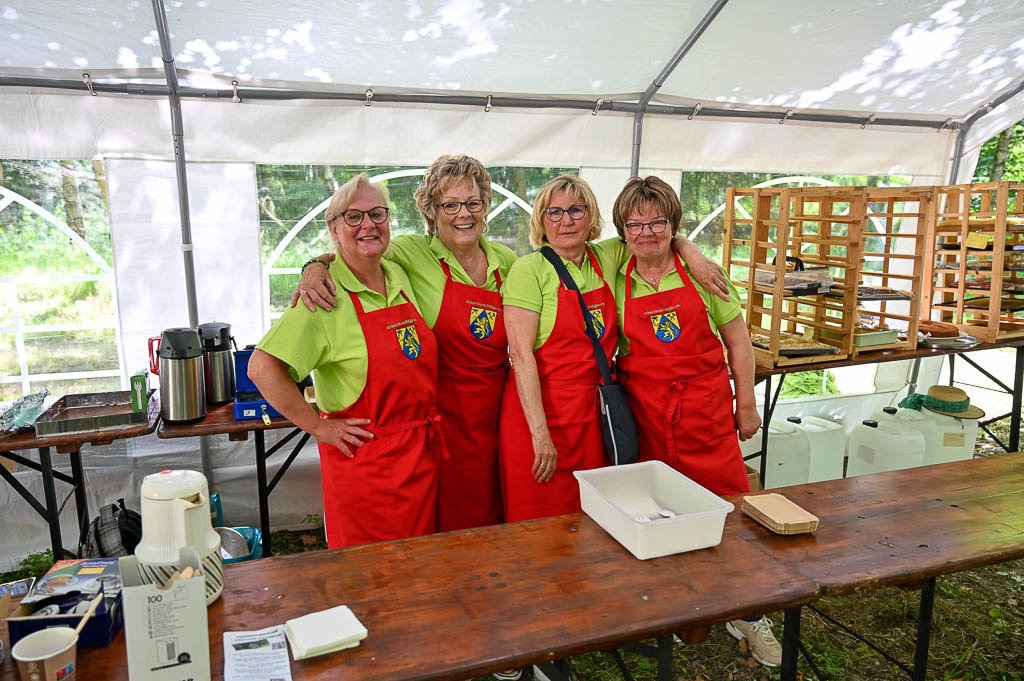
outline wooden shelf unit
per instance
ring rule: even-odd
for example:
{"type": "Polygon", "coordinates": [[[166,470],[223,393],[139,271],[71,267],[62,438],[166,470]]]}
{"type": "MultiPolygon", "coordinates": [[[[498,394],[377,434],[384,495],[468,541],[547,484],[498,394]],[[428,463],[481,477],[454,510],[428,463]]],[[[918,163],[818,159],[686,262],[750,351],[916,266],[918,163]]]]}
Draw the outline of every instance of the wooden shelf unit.
{"type": "Polygon", "coordinates": [[[1022,306],[1011,304],[1024,301],[1024,250],[1014,251],[1012,246],[1024,246],[1024,183],[1001,182],[937,186],[935,219],[926,241],[924,290],[921,318],[954,323],[963,331],[986,342],[1024,336],[1024,310],[1008,309],[1022,306]],[[970,234],[984,234],[992,243],[992,249],[967,248],[970,234]],[[980,308],[965,306],[965,300],[988,297],[988,307],[980,308]],[[941,249],[943,244],[957,244],[959,248],[952,250],[941,249]],[[1015,289],[1004,292],[1004,282],[1011,282],[1015,289]]]}
{"type": "Polygon", "coordinates": [[[914,350],[917,346],[917,332],[925,273],[924,250],[929,228],[934,219],[935,187],[866,187],[866,216],[859,281],[861,285],[890,288],[906,295],[911,300],[871,301],[858,301],[857,311],[861,321],[872,318],[906,331],[906,339],[892,343],[853,348],[853,356],[887,349],[914,350]]]}
{"type": "Polygon", "coordinates": [[[727,189],[723,265],[731,277],[746,290],[746,319],[749,332],[762,334],[770,339],[769,349],[753,348],[757,366],[770,367],[805,364],[812,369],[814,363],[846,359],[853,354],[853,330],[857,314],[856,286],[859,282],[866,203],[866,189],[862,187],[818,188],[773,188],[727,189]],[[799,257],[807,267],[829,266],[840,299],[822,295],[786,295],[784,288],[786,256],[799,257]],[[815,341],[836,347],[838,354],[785,357],[779,354],[779,340],[783,333],[808,336],[815,341]],[[749,196],[753,204],[749,217],[736,211],[736,199],[749,196]],[[756,283],[757,270],[775,273],[774,287],[756,283]],[[835,334],[835,338],[829,338],[822,332],[835,334]]]}

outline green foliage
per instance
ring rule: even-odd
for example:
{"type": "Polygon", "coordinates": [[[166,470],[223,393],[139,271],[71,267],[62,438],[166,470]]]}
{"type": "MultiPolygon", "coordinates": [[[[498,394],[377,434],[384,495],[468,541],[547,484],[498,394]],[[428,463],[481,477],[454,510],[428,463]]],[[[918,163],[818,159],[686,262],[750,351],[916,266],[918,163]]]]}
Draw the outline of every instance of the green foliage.
{"type": "Polygon", "coordinates": [[[30,554],[20,562],[17,569],[11,572],[4,573],[0,573],[0,582],[4,583],[32,577],[41,578],[50,568],[54,563],[52,551],[48,549],[43,551],[30,554]]]}
{"type": "MultiPolygon", "coordinates": [[[[1019,182],[1024,181],[1024,121],[1020,121],[1013,127],[1006,162],[1004,174],[1001,180],[1019,182]]],[[[977,182],[989,182],[992,178],[992,174],[999,135],[995,135],[983,145],[980,153],[973,180],[977,182]]]]}
{"type": "MultiPolygon", "coordinates": [[[[272,264],[270,256],[289,232],[312,210],[331,196],[336,188],[360,172],[366,172],[371,178],[382,174],[412,168],[401,166],[359,166],[257,165],[261,251],[265,268],[296,268],[311,257],[332,250],[330,238],[321,212],[305,225],[272,264]]],[[[419,174],[385,180],[389,193],[389,207],[391,211],[392,236],[423,233],[424,225],[412,195],[421,182],[419,174]]],[[[488,169],[494,183],[505,188],[531,204],[544,183],[562,174],[578,175],[578,169],[552,168],[492,167],[488,169]]],[[[506,245],[521,254],[530,251],[525,235],[529,229],[529,213],[514,204],[505,209],[489,223],[488,237],[506,245]]],[[[298,281],[298,275],[271,273],[270,278],[270,305],[273,313],[284,310],[298,281]]],[[[491,210],[506,200],[505,196],[495,191],[491,210]]]]}

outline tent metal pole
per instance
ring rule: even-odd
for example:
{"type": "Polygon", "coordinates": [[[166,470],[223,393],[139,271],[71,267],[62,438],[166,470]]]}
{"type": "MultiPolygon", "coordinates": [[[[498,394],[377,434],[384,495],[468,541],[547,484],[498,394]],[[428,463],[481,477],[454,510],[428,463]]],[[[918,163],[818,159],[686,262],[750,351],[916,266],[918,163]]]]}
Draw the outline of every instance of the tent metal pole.
{"type": "MultiPolygon", "coordinates": [[[[365,102],[365,92],[341,92],[247,88],[238,88],[237,95],[243,100],[287,101],[292,100],[324,100],[365,102]]],[[[468,95],[399,94],[374,93],[373,102],[380,103],[432,104],[483,108],[487,103],[487,96],[468,95]]],[[[594,111],[596,101],[592,100],[491,96],[491,103],[494,108],[562,109],[594,111]]],[[[0,87],[38,88],[87,92],[85,82],[72,80],[0,76],[0,87]]],[[[121,94],[131,97],[170,96],[170,89],[165,85],[92,82],[93,91],[106,94],[121,94]]],[[[780,120],[785,113],[774,109],[722,108],[703,106],[700,111],[700,117],[763,120],[780,120]]],[[[794,112],[786,121],[848,124],[861,126],[866,118],[862,115],[803,113],[794,112]]],[[[178,99],[217,100],[232,100],[237,92],[232,89],[207,89],[177,86],[178,99]]],[[[944,122],[933,119],[921,119],[876,117],[871,126],[916,127],[937,130],[944,127],[944,122]]],[[[693,112],[693,106],[648,103],[645,114],[690,116],[693,112]]],[[[639,103],[606,99],[596,110],[634,114],[639,110],[639,103]]]]}
{"type": "Polygon", "coordinates": [[[703,33],[717,16],[728,0],[715,0],[714,4],[705,14],[697,25],[641,96],[636,113],[634,115],[632,156],[631,161],[631,176],[639,176],[639,161],[642,137],[643,117],[651,100],[667,79],[703,33]]]}
{"type": "Polygon", "coordinates": [[[952,166],[949,181],[950,185],[956,183],[963,151],[968,133],[975,122],[998,106],[1024,91],[1024,79],[1012,88],[977,110],[958,126],[958,136],[954,150],[952,166]]]}
{"type": "Polygon", "coordinates": [[[188,195],[182,112],[178,92],[178,81],[166,18],[166,12],[162,0],[152,0],[153,8],[167,83],[170,108],[181,225],[181,235],[190,326],[194,328],[198,327],[198,314],[188,195]]]}

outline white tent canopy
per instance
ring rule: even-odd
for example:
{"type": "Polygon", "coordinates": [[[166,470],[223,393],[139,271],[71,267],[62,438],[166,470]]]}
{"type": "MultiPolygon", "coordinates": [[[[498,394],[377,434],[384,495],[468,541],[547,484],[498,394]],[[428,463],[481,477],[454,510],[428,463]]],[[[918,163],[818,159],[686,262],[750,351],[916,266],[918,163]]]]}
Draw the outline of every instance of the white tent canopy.
{"type": "MultiPolygon", "coordinates": [[[[983,141],[1024,117],[1024,0],[777,0],[460,0],[236,2],[209,0],[0,0],[0,159],[102,159],[106,168],[121,371],[145,366],[145,339],[165,327],[189,324],[175,160],[186,161],[191,232],[199,300],[197,321],[231,320],[237,337],[251,343],[270,325],[259,236],[256,164],[337,164],[423,167],[443,153],[469,153],[490,166],[578,167],[607,210],[630,172],[656,173],[678,185],[684,171],[737,171],[910,176],[918,184],[935,184],[970,178],[983,141]],[[176,160],[174,130],[185,156],[176,160]]],[[[107,458],[138,476],[165,461],[186,462],[194,444],[142,440],[125,444],[107,458]],[[123,463],[145,451],[162,457],[154,464],[123,463]]],[[[28,519],[0,543],[0,556],[45,544],[45,533],[21,499],[0,485],[0,514],[28,519]]],[[[316,461],[312,451],[304,473],[289,474],[272,508],[279,524],[299,522],[284,499],[316,499],[316,461]]],[[[219,443],[223,484],[251,490],[251,445],[219,443]]],[[[91,508],[116,496],[125,479],[97,471],[91,479],[91,508]]],[[[237,522],[255,523],[255,503],[240,492],[237,522]]]]}

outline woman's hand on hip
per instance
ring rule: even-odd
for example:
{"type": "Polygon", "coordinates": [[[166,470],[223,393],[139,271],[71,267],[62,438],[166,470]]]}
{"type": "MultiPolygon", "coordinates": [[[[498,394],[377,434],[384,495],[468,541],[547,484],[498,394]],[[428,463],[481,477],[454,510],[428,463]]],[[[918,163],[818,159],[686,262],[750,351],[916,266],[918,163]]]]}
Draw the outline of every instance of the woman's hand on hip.
{"type": "Polygon", "coordinates": [[[750,406],[736,409],[735,417],[736,425],[739,435],[740,441],[745,441],[751,438],[762,424],[761,418],[755,406],[750,406]]]}
{"type": "Polygon", "coordinates": [[[322,419],[313,435],[320,442],[336,447],[349,458],[353,458],[355,454],[354,449],[375,437],[371,432],[361,427],[370,423],[371,419],[363,418],[343,418],[341,419],[322,419]]]}
{"type": "MultiPolygon", "coordinates": [[[[314,261],[304,266],[301,278],[297,288],[293,293],[290,302],[290,307],[295,307],[299,299],[312,312],[316,311],[316,306],[329,311],[337,307],[336,295],[337,291],[326,266],[319,262],[314,261]]],[[[328,262],[334,261],[334,254],[318,255],[318,259],[328,262]]]]}
{"type": "Polygon", "coordinates": [[[534,463],[532,469],[532,473],[537,482],[546,482],[551,479],[556,469],[557,463],[557,451],[549,434],[539,438],[536,437],[532,438],[535,455],[534,463]]]}

